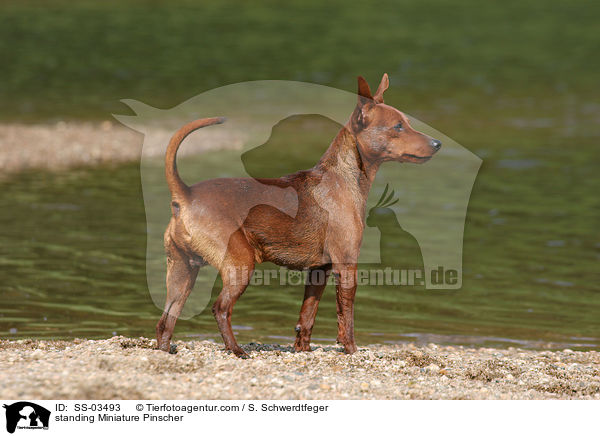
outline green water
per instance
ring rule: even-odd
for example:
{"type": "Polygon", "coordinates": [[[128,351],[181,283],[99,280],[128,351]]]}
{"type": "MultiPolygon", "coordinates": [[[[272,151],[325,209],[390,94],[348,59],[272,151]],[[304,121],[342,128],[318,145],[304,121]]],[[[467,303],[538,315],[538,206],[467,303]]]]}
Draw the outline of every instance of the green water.
{"type": "MultiPolygon", "coordinates": [[[[116,1],[12,0],[0,4],[0,118],[4,121],[102,120],[127,109],[118,100],[131,97],[165,109],[211,88],[248,80],[275,79],[307,81],[354,91],[356,76],[362,74],[373,84],[386,71],[392,83],[385,100],[453,138],[484,159],[470,200],[464,238],[463,287],[459,292],[360,288],[357,295],[356,322],[358,343],[389,341],[428,341],[452,343],[593,348],[600,346],[600,329],[598,153],[600,109],[598,86],[599,4],[582,0],[533,2],[421,1],[362,3],[305,1],[244,3],[235,1],[205,2],[178,0],[166,4],[149,0],[116,1]]],[[[151,336],[161,311],[152,303],[146,283],[146,223],[138,165],[129,165],[54,173],[33,172],[11,177],[0,185],[0,337],[105,337],[115,334],[151,336]]],[[[235,307],[234,320],[240,340],[287,341],[292,335],[302,297],[302,288],[250,288],[235,307]]],[[[308,155],[299,149],[284,156],[270,155],[266,165],[247,164],[250,171],[280,173],[313,165],[318,153],[308,155]]],[[[210,310],[177,325],[176,336],[219,338],[210,310]]],[[[335,306],[331,287],[322,301],[314,333],[315,338],[335,338],[335,306]]],[[[324,144],[306,131],[288,134],[307,143],[324,144]]],[[[226,154],[210,158],[225,163],[226,154]]]]}
{"type": "MultiPolygon", "coordinates": [[[[485,160],[473,190],[465,229],[463,288],[457,291],[431,291],[418,287],[361,287],[356,299],[356,327],[358,343],[409,341],[507,346],[597,348],[600,344],[600,297],[597,273],[600,246],[595,229],[598,221],[598,201],[595,195],[593,147],[579,149],[577,155],[547,143],[534,150],[479,148],[485,160]]],[[[0,259],[2,286],[0,313],[0,331],[4,337],[97,338],[116,334],[153,336],[153,328],[161,312],[150,299],[145,276],[146,225],[138,165],[128,165],[54,173],[34,172],[22,174],[4,182],[0,199],[0,259]]],[[[302,286],[251,286],[235,307],[233,321],[240,341],[291,342],[303,293],[302,286]]],[[[303,166],[319,157],[336,126],[312,124],[308,133],[301,123],[291,123],[279,130],[265,150],[242,158],[250,174],[274,176],[303,166]],[[286,159],[276,153],[280,141],[304,139],[304,152],[286,159]]],[[[330,285],[324,294],[314,332],[315,341],[334,340],[336,333],[334,290],[330,285]]],[[[220,338],[209,308],[194,318],[177,323],[176,337],[220,338]]],[[[227,174],[228,163],[238,158],[235,152],[222,151],[204,156],[219,174],[227,174]]],[[[392,265],[398,248],[382,246],[382,260],[392,265]]],[[[394,222],[382,220],[382,233],[394,231],[394,222]]]]}

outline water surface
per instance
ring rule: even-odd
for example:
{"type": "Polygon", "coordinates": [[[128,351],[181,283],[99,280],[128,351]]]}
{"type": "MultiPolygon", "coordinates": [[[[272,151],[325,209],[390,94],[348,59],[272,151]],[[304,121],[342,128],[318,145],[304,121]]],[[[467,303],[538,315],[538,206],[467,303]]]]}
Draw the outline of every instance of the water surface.
{"type": "MultiPolygon", "coordinates": [[[[594,178],[593,147],[580,147],[576,155],[561,147],[559,138],[554,144],[523,149],[481,147],[484,163],[473,190],[465,230],[463,288],[457,291],[432,291],[417,287],[361,287],[356,300],[356,331],[359,344],[379,342],[424,342],[545,348],[596,348],[600,347],[600,289],[597,276],[600,245],[597,230],[599,208],[594,178]]],[[[146,283],[145,265],[146,227],[138,164],[132,164],[55,173],[26,172],[3,183],[0,193],[0,336],[11,338],[102,338],[117,334],[152,337],[161,310],[152,303],[146,283]]],[[[233,322],[240,341],[291,342],[303,294],[302,286],[251,286],[235,306],[233,322]]],[[[272,175],[315,161],[327,142],[307,139],[307,152],[285,161],[275,154],[268,160],[263,156],[247,165],[252,171],[272,175]]],[[[221,340],[209,308],[195,318],[178,322],[175,338],[204,338],[221,340]]],[[[336,334],[334,289],[326,288],[313,333],[315,341],[334,341],[336,334]]],[[[226,175],[230,150],[206,155],[226,175]]],[[[393,262],[395,247],[382,247],[388,254],[381,257],[393,262]]],[[[284,130],[283,136],[298,137],[284,130]]]]}

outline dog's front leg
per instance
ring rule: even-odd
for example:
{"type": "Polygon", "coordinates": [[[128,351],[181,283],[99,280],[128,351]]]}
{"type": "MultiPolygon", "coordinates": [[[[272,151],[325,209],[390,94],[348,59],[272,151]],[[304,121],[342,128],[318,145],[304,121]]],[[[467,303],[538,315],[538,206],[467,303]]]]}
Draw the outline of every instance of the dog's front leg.
{"type": "Polygon", "coordinates": [[[353,263],[351,264],[337,264],[333,266],[333,271],[336,281],[336,300],[338,323],[338,340],[344,347],[346,353],[351,354],[357,351],[354,336],[354,301],[356,292],[357,282],[356,276],[357,270],[357,265],[353,263]]]}
{"type": "Polygon", "coordinates": [[[310,270],[305,288],[304,300],[302,306],[298,322],[295,329],[297,334],[294,347],[296,352],[303,351],[310,351],[310,340],[312,331],[320,300],[327,283],[327,281],[330,271],[330,265],[323,268],[319,268],[310,270]]]}

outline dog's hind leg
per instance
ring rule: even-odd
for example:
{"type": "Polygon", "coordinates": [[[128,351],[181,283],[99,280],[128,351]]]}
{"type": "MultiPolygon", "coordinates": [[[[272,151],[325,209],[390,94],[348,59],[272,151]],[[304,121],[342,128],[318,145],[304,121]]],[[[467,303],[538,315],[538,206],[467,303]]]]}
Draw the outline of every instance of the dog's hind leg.
{"type": "Polygon", "coordinates": [[[163,314],[156,327],[157,343],[159,349],[167,352],[171,351],[170,346],[170,342],[176,322],[193,287],[198,273],[199,267],[198,263],[196,262],[171,243],[167,245],[167,277],[166,281],[167,287],[167,296],[164,309],[163,314]]]}
{"type": "Polygon", "coordinates": [[[296,352],[303,351],[310,351],[310,340],[320,300],[327,283],[327,281],[330,271],[330,265],[323,268],[313,269],[309,271],[307,283],[305,287],[304,299],[300,313],[299,319],[295,329],[297,334],[294,347],[296,352]]]}
{"type": "Polygon", "coordinates": [[[214,315],[224,342],[226,349],[233,351],[236,356],[243,358],[249,357],[244,350],[237,344],[231,326],[231,318],[234,305],[239,298],[243,293],[248,285],[253,272],[255,265],[254,249],[250,246],[242,232],[238,230],[231,235],[228,246],[227,253],[224,260],[221,265],[220,272],[223,283],[223,287],[212,309],[214,315]]]}

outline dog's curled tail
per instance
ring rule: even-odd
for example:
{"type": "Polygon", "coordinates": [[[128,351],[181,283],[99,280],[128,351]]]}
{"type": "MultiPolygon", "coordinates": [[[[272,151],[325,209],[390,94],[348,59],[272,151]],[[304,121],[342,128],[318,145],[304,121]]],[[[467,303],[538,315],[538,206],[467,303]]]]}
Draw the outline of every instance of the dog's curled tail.
{"type": "Polygon", "coordinates": [[[214,117],[195,120],[181,127],[172,137],[168,145],[165,158],[165,171],[167,183],[172,195],[172,199],[182,199],[186,197],[190,188],[183,182],[178,173],[176,162],[176,156],[179,146],[187,136],[196,130],[205,127],[217,124],[221,124],[225,121],[225,117],[214,117]]]}

